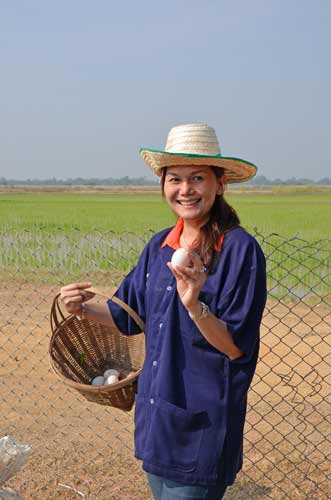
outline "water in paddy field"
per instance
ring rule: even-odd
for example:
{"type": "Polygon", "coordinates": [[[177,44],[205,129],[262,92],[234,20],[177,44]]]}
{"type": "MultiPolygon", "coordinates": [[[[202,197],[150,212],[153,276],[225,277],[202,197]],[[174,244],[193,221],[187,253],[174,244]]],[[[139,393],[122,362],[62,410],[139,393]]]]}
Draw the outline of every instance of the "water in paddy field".
{"type": "MultiPolygon", "coordinates": [[[[79,231],[67,232],[54,232],[50,234],[44,231],[20,231],[0,232],[0,271],[5,272],[14,271],[22,273],[33,272],[35,280],[39,274],[50,273],[59,276],[68,273],[91,273],[100,271],[128,273],[136,263],[144,246],[153,233],[152,231],[141,234],[130,232],[92,232],[84,234],[79,231]]],[[[331,284],[331,246],[329,240],[321,240],[314,242],[308,242],[299,238],[283,238],[276,234],[267,235],[255,234],[261,245],[267,259],[268,287],[270,297],[290,301],[301,300],[316,301],[317,296],[330,302],[331,284]]]]}

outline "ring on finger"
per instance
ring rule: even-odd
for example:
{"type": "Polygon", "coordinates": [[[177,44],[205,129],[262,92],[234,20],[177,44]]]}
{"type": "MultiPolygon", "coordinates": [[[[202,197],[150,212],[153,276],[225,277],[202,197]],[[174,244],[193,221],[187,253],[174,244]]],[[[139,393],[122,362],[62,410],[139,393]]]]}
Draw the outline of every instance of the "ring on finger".
{"type": "Polygon", "coordinates": [[[205,273],[207,272],[207,268],[208,267],[204,266],[200,269],[197,269],[197,272],[201,273],[205,273]]]}

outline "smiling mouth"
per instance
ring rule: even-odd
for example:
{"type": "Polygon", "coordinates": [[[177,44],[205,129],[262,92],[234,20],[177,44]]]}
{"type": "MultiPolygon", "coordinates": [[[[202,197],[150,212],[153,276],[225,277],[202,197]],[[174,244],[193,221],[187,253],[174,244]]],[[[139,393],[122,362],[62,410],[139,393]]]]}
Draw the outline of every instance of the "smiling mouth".
{"type": "Polygon", "coordinates": [[[195,199],[197,200],[182,201],[184,200],[177,200],[177,204],[178,203],[184,207],[189,207],[194,206],[200,202],[200,199],[195,199]]]}

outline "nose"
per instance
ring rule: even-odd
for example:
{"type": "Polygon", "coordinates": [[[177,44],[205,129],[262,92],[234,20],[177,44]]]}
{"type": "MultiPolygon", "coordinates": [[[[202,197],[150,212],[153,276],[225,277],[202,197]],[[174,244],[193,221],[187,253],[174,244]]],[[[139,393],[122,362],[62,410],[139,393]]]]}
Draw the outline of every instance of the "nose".
{"type": "Polygon", "coordinates": [[[193,188],[192,184],[188,181],[183,181],[180,186],[180,192],[182,195],[186,195],[191,193],[193,192],[193,188]]]}

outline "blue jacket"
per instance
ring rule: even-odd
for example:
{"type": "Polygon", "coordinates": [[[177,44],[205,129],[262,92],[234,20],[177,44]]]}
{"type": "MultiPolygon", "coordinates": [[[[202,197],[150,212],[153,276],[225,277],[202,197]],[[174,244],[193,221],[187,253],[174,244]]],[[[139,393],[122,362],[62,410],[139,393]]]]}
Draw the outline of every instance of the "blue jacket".
{"type": "MultiPolygon", "coordinates": [[[[247,401],[247,393],[255,370],[259,348],[259,330],[266,299],[266,276],[264,256],[256,240],[242,228],[235,228],[225,234],[223,245],[217,260],[200,294],[200,299],[209,305],[211,311],[225,322],[237,346],[245,353],[243,357],[233,361],[210,345],[190,318],[177,294],[175,279],[166,264],[170,260],[174,250],[168,246],[160,248],[170,228],[155,235],[145,247],[136,266],[124,280],[115,294],[133,308],[145,323],[146,357],[138,385],[135,410],[135,456],[143,461],[143,468],[148,472],[173,480],[189,484],[213,484],[217,481],[225,439],[224,455],[227,484],[232,484],[242,465],[243,433],[247,401]]],[[[119,330],[126,334],[137,334],[139,329],[132,319],[117,305],[109,300],[108,305],[119,330]]]]}

